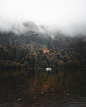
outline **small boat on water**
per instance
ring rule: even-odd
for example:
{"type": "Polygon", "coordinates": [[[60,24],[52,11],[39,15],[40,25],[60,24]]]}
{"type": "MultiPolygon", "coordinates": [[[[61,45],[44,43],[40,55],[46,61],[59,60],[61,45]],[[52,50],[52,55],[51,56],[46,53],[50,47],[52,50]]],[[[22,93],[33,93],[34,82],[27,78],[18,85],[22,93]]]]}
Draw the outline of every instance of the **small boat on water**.
{"type": "Polygon", "coordinates": [[[51,68],[46,68],[46,71],[51,71],[51,68]]]}

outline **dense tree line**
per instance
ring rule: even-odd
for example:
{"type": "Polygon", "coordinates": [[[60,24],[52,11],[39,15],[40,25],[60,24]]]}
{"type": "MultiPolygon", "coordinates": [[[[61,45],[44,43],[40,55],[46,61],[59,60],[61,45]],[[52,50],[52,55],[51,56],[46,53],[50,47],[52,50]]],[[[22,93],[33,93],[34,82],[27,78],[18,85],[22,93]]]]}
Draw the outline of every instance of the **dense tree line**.
{"type": "Polygon", "coordinates": [[[35,50],[30,48],[24,48],[23,46],[19,46],[9,45],[6,47],[1,45],[0,48],[0,68],[40,68],[53,67],[51,68],[64,67],[69,68],[84,67],[85,69],[86,65],[86,41],[83,41],[83,38],[71,38],[74,40],[70,40],[70,38],[67,42],[65,39],[65,42],[64,42],[61,37],[60,40],[58,39],[60,38],[53,40],[55,41],[55,47],[53,47],[54,43],[53,45],[52,43],[52,48],[48,49],[48,47],[45,48],[47,48],[46,50],[42,49],[35,50]],[[61,47],[58,48],[57,44],[59,44],[59,46],[61,47]],[[61,42],[59,43],[58,41],[59,41],[61,42]]]}
{"type": "Polygon", "coordinates": [[[47,34],[43,34],[39,33],[39,34],[34,32],[30,32],[23,34],[20,35],[14,34],[11,32],[9,33],[0,33],[0,68],[15,68],[15,66],[16,64],[16,68],[38,68],[53,67],[51,68],[60,67],[72,68],[77,67],[86,67],[86,36],[80,35],[81,36],[69,37],[64,35],[60,33],[58,33],[54,34],[53,38],[47,34]],[[21,66],[22,67],[18,67],[17,65],[21,66]],[[11,65],[12,64],[14,65],[11,65]]]}

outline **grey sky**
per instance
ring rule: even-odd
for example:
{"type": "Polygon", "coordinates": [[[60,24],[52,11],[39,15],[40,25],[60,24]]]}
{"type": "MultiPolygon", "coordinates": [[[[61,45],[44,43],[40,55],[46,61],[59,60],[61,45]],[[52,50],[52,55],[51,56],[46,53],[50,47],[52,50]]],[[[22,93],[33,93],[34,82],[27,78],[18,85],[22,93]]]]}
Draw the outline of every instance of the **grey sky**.
{"type": "Polygon", "coordinates": [[[12,29],[13,25],[21,29],[24,28],[21,25],[22,22],[26,22],[30,21],[33,22],[38,25],[38,26],[43,25],[50,30],[61,30],[62,32],[69,33],[86,33],[86,0],[0,0],[0,30],[4,31],[8,31],[12,29]]]}

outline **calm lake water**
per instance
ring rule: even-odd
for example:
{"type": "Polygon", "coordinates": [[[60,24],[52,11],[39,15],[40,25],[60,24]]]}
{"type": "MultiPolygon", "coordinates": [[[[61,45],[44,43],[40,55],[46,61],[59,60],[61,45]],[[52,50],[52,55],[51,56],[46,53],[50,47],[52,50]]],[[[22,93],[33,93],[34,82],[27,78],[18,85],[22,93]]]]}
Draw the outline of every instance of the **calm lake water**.
{"type": "Polygon", "coordinates": [[[17,71],[13,70],[1,70],[0,68],[0,107],[86,107],[86,69],[56,69],[51,71],[47,71],[44,69],[33,69],[17,71]]]}

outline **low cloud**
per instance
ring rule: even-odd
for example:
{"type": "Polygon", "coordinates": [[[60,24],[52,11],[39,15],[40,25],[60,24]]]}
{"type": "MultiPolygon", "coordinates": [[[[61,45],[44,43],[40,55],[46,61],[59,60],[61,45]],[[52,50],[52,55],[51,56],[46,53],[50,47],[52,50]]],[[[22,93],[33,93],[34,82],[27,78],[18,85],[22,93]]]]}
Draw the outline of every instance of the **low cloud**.
{"type": "Polygon", "coordinates": [[[48,32],[54,32],[61,31],[61,32],[71,36],[74,35],[81,34],[86,35],[86,0],[14,0],[0,0],[0,31],[3,32],[7,32],[12,31],[17,33],[20,32],[22,33],[31,30],[35,31],[48,32]],[[25,26],[24,23],[28,23],[28,27],[25,26]]]}

